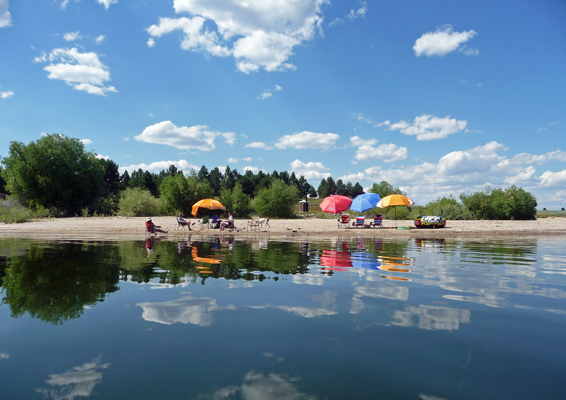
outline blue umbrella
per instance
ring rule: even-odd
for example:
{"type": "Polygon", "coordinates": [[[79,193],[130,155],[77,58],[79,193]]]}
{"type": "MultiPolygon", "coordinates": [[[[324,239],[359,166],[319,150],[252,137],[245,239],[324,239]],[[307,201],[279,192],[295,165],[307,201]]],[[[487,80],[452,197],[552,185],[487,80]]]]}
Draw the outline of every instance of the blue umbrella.
{"type": "Polygon", "coordinates": [[[381,199],[379,194],[371,193],[366,193],[357,196],[352,202],[350,206],[350,210],[356,212],[363,212],[374,208],[381,199]]]}
{"type": "Polygon", "coordinates": [[[351,254],[352,266],[356,268],[363,268],[371,270],[381,270],[381,263],[379,259],[373,253],[373,255],[363,252],[354,252],[351,254]]]}

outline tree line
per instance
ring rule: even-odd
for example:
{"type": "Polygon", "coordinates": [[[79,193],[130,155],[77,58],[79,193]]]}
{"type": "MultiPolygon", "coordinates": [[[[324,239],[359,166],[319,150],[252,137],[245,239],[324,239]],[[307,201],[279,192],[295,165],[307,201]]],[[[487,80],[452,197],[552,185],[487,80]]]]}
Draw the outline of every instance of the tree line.
{"type": "MultiPolygon", "coordinates": [[[[0,172],[0,193],[6,193],[26,206],[37,216],[88,215],[117,215],[136,216],[190,214],[193,204],[204,198],[216,198],[237,217],[247,217],[254,211],[265,217],[294,217],[293,208],[301,198],[324,197],[335,194],[343,195],[353,198],[365,191],[358,181],[354,184],[330,177],[321,180],[318,189],[311,185],[303,175],[297,177],[295,173],[273,171],[272,173],[246,171],[242,174],[228,166],[223,172],[217,167],[209,171],[204,165],[197,171],[192,170],[186,175],[174,165],[158,173],[153,173],[139,169],[130,174],[126,171],[120,175],[118,164],[111,160],[97,158],[96,154],[85,150],[81,140],[52,133],[26,145],[16,141],[11,142],[8,156],[1,159],[0,172]]],[[[522,189],[514,186],[506,189],[486,189],[469,195],[460,194],[460,202],[451,196],[431,201],[425,207],[419,206],[401,208],[395,211],[395,219],[414,218],[419,215],[442,215],[449,219],[532,219],[536,217],[537,198],[522,189]]],[[[382,198],[390,194],[407,194],[385,181],[371,185],[369,192],[378,193],[382,198]]],[[[382,209],[379,213],[387,215],[387,209],[382,209]]]]}

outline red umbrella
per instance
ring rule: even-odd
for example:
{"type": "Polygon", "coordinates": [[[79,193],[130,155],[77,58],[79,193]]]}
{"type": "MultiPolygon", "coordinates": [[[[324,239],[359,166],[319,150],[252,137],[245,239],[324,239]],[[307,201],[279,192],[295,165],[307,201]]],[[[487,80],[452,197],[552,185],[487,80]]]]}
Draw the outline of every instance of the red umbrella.
{"type": "Polygon", "coordinates": [[[319,207],[325,212],[335,214],[342,212],[346,210],[351,206],[352,200],[345,196],[335,195],[324,198],[319,207]]]}
{"type": "Polygon", "coordinates": [[[335,267],[342,268],[353,267],[352,263],[350,253],[344,252],[340,252],[329,250],[323,250],[323,253],[320,258],[320,265],[327,267],[335,267]]]}

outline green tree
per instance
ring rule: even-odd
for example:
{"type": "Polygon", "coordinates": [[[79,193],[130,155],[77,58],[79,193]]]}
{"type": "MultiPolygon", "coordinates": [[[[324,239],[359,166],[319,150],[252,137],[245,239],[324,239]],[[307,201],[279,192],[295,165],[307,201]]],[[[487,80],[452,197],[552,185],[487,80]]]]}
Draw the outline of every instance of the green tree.
{"type": "Polygon", "coordinates": [[[251,197],[244,193],[242,189],[242,185],[238,183],[232,190],[228,189],[221,190],[220,202],[226,207],[226,211],[232,212],[235,217],[245,218],[250,216],[251,210],[251,197]]]}
{"type": "Polygon", "coordinates": [[[57,134],[51,134],[27,145],[14,141],[10,145],[9,156],[3,159],[4,168],[1,174],[6,181],[6,188],[14,197],[26,199],[31,206],[51,207],[68,212],[76,212],[95,203],[104,191],[104,169],[94,153],[85,151],[84,146],[78,139],[70,138],[57,134]]]}
{"type": "Polygon", "coordinates": [[[379,194],[381,198],[383,198],[389,195],[394,194],[398,194],[405,195],[405,193],[401,191],[401,189],[393,187],[392,185],[385,181],[382,181],[380,184],[374,183],[370,190],[371,193],[375,193],[379,194]]]}
{"type": "Polygon", "coordinates": [[[320,198],[324,198],[330,195],[329,191],[329,187],[326,179],[324,178],[323,178],[320,183],[318,187],[318,194],[320,198]]]}
{"type": "Polygon", "coordinates": [[[159,191],[161,195],[162,204],[162,211],[168,214],[176,214],[181,211],[184,215],[188,215],[191,211],[193,198],[187,179],[181,174],[173,176],[168,176],[164,178],[160,186],[159,191]]]}
{"type": "Polygon", "coordinates": [[[315,186],[311,186],[310,190],[309,191],[309,197],[313,198],[317,197],[317,192],[315,188],[313,187],[315,186]]]}
{"type": "Polygon", "coordinates": [[[258,194],[254,201],[254,207],[259,214],[263,217],[274,217],[289,218],[294,216],[293,207],[298,201],[300,197],[296,186],[292,185],[287,185],[283,180],[277,179],[279,180],[273,180],[270,187],[266,189],[262,189],[258,194]]]}

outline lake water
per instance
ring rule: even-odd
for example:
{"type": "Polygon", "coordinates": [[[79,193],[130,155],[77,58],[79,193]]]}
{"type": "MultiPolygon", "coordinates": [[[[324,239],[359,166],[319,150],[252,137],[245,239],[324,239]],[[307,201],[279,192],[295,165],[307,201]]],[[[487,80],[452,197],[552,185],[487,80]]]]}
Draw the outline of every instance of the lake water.
{"type": "Polygon", "coordinates": [[[264,399],[410,399],[419,400],[492,399],[566,399],[566,240],[538,239],[487,240],[338,238],[321,239],[295,238],[271,240],[264,236],[242,241],[225,236],[178,241],[159,240],[117,241],[0,238],[0,399],[13,399],[264,399]]]}

